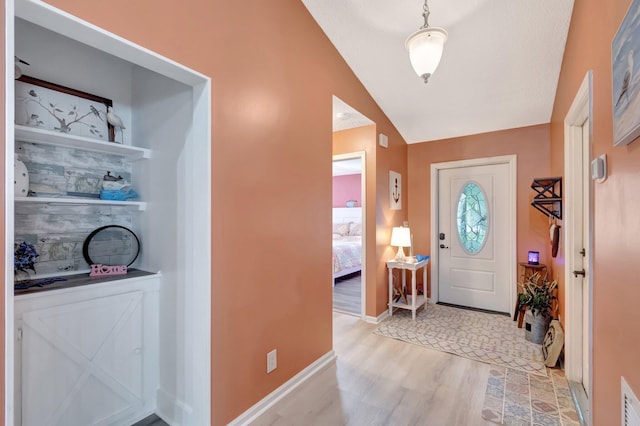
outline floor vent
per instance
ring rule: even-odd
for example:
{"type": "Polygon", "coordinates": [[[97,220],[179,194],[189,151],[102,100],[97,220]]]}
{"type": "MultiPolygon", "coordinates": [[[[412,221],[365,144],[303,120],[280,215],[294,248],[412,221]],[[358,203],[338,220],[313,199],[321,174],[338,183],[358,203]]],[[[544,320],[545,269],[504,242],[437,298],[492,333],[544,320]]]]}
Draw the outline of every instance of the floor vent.
{"type": "Polygon", "coordinates": [[[623,426],[640,426],[640,402],[635,395],[623,377],[621,378],[622,400],[622,422],[623,426]]]}

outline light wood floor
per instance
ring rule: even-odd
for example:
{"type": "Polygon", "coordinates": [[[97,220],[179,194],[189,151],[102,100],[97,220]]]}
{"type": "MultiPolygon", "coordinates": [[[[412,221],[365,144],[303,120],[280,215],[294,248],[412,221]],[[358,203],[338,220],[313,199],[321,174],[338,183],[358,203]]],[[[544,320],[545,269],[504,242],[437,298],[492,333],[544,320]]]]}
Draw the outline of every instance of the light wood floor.
{"type": "Polygon", "coordinates": [[[333,310],[339,312],[360,315],[361,311],[361,273],[357,271],[357,273],[342,277],[336,279],[333,289],[333,310]]]}
{"type": "Polygon", "coordinates": [[[481,413],[490,366],[485,364],[373,334],[375,325],[365,323],[350,315],[334,313],[334,349],[338,358],[335,364],[328,367],[300,386],[256,420],[253,425],[354,425],[428,425],[437,426],[462,425],[466,426],[485,425],[496,425],[481,419],[481,413]]]}

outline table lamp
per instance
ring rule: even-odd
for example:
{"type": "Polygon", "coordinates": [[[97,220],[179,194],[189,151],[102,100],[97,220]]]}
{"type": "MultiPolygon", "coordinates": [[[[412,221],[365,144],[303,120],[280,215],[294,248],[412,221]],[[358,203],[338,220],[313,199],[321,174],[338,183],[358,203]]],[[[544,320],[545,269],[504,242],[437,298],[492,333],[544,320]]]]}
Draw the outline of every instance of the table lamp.
{"type": "Polygon", "coordinates": [[[406,227],[394,227],[392,230],[391,241],[390,245],[398,247],[398,251],[394,260],[397,261],[405,261],[406,259],[403,248],[406,247],[411,247],[411,238],[410,229],[406,227]]]}

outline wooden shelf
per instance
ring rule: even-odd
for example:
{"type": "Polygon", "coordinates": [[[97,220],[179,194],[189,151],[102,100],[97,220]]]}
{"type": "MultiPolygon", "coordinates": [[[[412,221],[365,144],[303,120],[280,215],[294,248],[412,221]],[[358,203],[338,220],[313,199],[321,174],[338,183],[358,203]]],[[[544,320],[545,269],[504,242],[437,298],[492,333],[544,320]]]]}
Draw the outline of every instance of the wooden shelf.
{"type": "Polygon", "coordinates": [[[537,178],[533,180],[531,187],[536,193],[536,194],[530,204],[539,211],[547,216],[551,215],[559,219],[562,219],[562,177],[549,177],[547,178],[537,178]]]}
{"type": "Polygon", "coordinates": [[[15,203],[21,203],[61,205],[66,205],[70,206],[75,205],[92,205],[115,206],[127,207],[135,210],[142,211],[146,210],[146,202],[134,201],[116,201],[87,198],[74,198],[52,197],[15,197],[15,203]]]}
{"type": "Polygon", "coordinates": [[[15,137],[16,141],[28,142],[40,144],[66,147],[121,156],[130,161],[134,161],[142,159],[147,159],[151,157],[151,150],[128,145],[124,145],[113,142],[107,142],[89,138],[55,132],[38,128],[19,125],[15,125],[15,137]]]}
{"type": "MultiPolygon", "coordinates": [[[[396,301],[392,302],[392,306],[398,308],[408,309],[411,310],[412,308],[412,295],[406,295],[408,303],[404,303],[404,302],[401,297],[398,301],[396,301]]],[[[423,295],[418,295],[418,296],[416,300],[416,309],[426,303],[426,300],[423,295]]]]}

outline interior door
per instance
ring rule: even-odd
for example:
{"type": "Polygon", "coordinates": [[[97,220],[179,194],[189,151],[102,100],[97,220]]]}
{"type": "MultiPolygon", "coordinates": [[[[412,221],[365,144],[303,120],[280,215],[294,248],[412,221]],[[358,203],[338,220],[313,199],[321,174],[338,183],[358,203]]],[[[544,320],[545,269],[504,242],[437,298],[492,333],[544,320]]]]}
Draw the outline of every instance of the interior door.
{"type": "Polygon", "coordinates": [[[494,164],[438,170],[439,202],[438,222],[439,226],[439,260],[438,265],[439,301],[452,304],[506,313],[510,311],[510,293],[514,284],[509,279],[509,207],[509,164],[494,164]]]}
{"type": "Polygon", "coordinates": [[[580,159],[580,167],[576,167],[575,206],[579,206],[573,216],[575,223],[573,227],[575,245],[572,251],[574,269],[572,285],[579,289],[582,297],[580,306],[581,312],[581,349],[582,353],[581,380],[587,399],[590,395],[589,368],[590,334],[589,329],[590,295],[588,278],[590,273],[588,260],[590,255],[588,241],[590,229],[589,224],[589,184],[590,180],[589,159],[589,125],[587,120],[582,125],[582,138],[581,143],[575,143],[575,152],[576,158],[580,159]]]}

